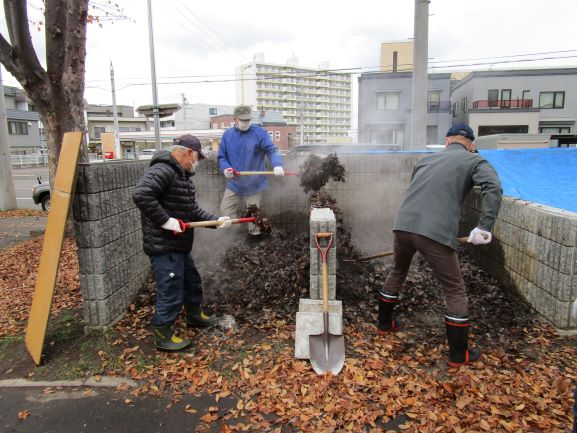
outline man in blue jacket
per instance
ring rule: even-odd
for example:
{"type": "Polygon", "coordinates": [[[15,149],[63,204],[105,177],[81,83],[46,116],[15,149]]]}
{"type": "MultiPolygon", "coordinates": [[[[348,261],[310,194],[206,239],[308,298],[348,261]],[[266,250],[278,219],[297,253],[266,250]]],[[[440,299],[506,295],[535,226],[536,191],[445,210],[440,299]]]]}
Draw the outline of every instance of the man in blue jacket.
{"type": "MultiPolygon", "coordinates": [[[[268,188],[268,182],[266,176],[261,175],[249,176],[237,176],[234,172],[243,171],[265,171],[265,156],[268,157],[270,163],[273,168],[275,176],[284,176],[283,164],[277,148],[272,142],[268,133],[264,128],[251,123],[252,115],[251,107],[242,105],[234,108],[234,126],[225,131],[221,140],[218,153],[219,166],[227,180],[227,184],[220,208],[222,215],[229,215],[233,218],[239,217],[238,212],[239,207],[243,208],[252,205],[260,206],[263,191],[268,188]]],[[[250,223],[248,229],[250,235],[257,236],[261,234],[259,226],[250,223]]]]}

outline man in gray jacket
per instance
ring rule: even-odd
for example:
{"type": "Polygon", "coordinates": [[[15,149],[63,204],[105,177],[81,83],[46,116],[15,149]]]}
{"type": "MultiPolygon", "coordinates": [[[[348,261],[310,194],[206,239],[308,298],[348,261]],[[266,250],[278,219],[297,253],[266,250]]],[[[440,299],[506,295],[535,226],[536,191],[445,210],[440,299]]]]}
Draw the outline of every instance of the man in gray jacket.
{"type": "Polygon", "coordinates": [[[445,319],[449,349],[448,365],[455,366],[464,365],[479,359],[481,350],[468,348],[468,332],[469,326],[467,294],[458,259],[458,229],[463,201],[474,186],[480,186],[482,196],[482,211],[477,227],[471,231],[468,242],[477,245],[491,243],[492,229],[501,204],[502,190],[498,175],[490,163],[477,153],[474,144],[474,131],[466,124],[457,124],[447,131],[444,150],[422,159],[415,165],[411,183],[394,222],[394,264],[379,294],[378,331],[383,334],[396,330],[392,312],[398,300],[400,290],[406,278],[414,254],[418,252],[428,261],[444,290],[446,307],[445,319]]]}

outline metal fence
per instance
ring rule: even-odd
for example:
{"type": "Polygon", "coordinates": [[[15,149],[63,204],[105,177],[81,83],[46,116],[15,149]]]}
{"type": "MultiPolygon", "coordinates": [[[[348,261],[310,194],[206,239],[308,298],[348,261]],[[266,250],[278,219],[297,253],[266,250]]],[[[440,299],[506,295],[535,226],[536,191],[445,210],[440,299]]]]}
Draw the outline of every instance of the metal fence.
{"type": "Polygon", "coordinates": [[[48,154],[41,154],[21,155],[15,154],[17,155],[11,155],[11,162],[13,167],[33,167],[40,166],[44,167],[48,165],[48,154]]]}

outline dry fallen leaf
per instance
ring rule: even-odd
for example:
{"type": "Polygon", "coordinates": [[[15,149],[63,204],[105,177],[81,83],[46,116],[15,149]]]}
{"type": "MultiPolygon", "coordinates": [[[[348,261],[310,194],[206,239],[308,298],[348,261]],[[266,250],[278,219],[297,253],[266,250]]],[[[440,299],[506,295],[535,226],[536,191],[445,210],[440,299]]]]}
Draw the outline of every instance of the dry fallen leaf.
{"type": "Polygon", "coordinates": [[[18,419],[22,421],[27,419],[30,414],[30,410],[26,409],[27,410],[21,411],[18,414],[18,419]]]}

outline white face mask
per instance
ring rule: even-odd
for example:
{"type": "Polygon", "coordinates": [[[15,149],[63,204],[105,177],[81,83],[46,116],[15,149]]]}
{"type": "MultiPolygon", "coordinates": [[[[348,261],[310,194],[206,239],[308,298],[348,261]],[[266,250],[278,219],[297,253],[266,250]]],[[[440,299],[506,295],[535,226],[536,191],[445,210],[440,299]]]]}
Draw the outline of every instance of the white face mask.
{"type": "Polygon", "coordinates": [[[195,172],[197,167],[198,167],[199,163],[199,161],[196,161],[192,163],[192,172],[195,172]]]}
{"type": "Polygon", "coordinates": [[[240,120],[239,118],[237,125],[238,129],[242,131],[246,131],[250,128],[251,124],[251,121],[249,120],[240,120]]]}

